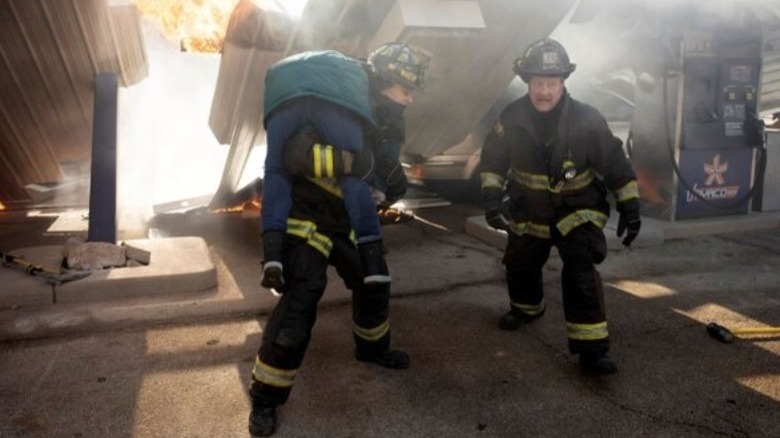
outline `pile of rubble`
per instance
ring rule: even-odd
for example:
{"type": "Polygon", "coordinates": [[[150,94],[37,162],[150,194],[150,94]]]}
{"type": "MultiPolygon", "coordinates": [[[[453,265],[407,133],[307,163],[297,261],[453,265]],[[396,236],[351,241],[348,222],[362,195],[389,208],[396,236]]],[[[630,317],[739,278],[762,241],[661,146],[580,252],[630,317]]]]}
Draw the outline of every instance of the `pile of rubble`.
{"type": "Polygon", "coordinates": [[[151,252],[123,242],[119,245],[105,242],[87,242],[80,238],[73,237],[66,242],[63,248],[63,268],[87,271],[123,267],[144,266],[149,265],[151,258],[151,252]]]}

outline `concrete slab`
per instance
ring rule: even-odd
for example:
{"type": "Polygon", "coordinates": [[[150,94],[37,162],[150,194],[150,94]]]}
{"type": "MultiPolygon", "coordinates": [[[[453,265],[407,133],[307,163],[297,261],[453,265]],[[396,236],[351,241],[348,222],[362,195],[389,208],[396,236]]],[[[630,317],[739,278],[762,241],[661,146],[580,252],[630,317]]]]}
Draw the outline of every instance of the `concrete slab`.
{"type": "Polygon", "coordinates": [[[151,263],[147,266],[125,267],[94,271],[89,277],[55,287],[55,299],[57,303],[70,303],[110,299],[148,297],[211,289],[217,285],[216,269],[210,258],[206,241],[199,237],[175,237],[171,238],[127,240],[128,244],[151,252],[151,263]]]}
{"type": "MultiPolygon", "coordinates": [[[[127,244],[151,253],[150,265],[107,269],[92,271],[88,277],[59,285],[49,285],[39,278],[28,276],[22,271],[7,269],[0,270],[0,284],[4,285],[0,294],[0,307],[9,307],[88,302],[126,298],[156,297],[185,292],[193,292],[211,289],[217,286],[216,269],[210,257],[208,247],[204,239],[197,237],[174,237],[170,238],[126,240],[127,244]]],[[[24,257],[32,263],[54,267],[60,266],[62,259],[62,246],[42,246],[16,249],[11,254],[24,257]]]]}

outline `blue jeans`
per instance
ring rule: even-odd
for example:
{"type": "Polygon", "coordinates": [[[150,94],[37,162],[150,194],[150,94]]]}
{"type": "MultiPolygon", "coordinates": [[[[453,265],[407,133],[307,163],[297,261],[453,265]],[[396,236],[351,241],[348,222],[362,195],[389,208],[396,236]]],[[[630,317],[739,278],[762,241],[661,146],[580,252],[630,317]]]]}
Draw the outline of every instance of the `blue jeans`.
{"type": "MultiPolygon", "coordinates": [[[[264,231],[274,230],[285,231],[291,205],[291,196],[292,186],[291,177],[284,165],[284,146],[288,139],[305,125],[311,124],[325,142],[337,148],[355,152],[361,150],[364,146],[363,128],[357,117],[348,110],[335,104],[315,98],[300,98],[275,110],[266,121],[267,141],[267,150],[263,191],[262,224],[264,231]]],[[[356,234],[359,243],[375,241],[381,238],[380,224],[369,185],[361,179],[351,176],[340,176],[339,182],[350,223],[356,234]]]]}

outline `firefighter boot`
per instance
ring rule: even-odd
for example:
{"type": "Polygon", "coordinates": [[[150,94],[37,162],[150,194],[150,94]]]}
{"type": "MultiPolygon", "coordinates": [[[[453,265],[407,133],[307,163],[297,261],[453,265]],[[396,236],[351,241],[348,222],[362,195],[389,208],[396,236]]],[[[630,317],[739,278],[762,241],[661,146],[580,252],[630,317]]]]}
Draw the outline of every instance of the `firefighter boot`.
{"type": "Polygon", "coordinates": [[[383,245],[381,240],[372,241],[358,244],[358,249],[364,270],[364,284],[369,284],[390,283],[391,279],[385,259],[383,251],[383,245]]]}
{"type": "Polygon", "coordinates": [[[251,413],[250,414],[248,428],[250,434],[252,438],[272,436],[271,435],[275,432],[277,423],[276,405],[263,404],[263,403],[253,400],[251,413]]]}
{"type": "Polygon", "coordinates": [[[513,307],[505,314],[500,317],[499,322],[499,329],[506,331],[513,331],[518,330],[521,326],[530,322],[544,315],[545,309],[542,309],[537,315],[529,315],[513,307]]]}
{"type": "Polygon", "coordinates": [[[587,374],[596,375],[610,375],[615,373],[618,371],[615,362],[604,353],[581,353],[579,359],[579,364],[582,371],[587,374]]]}
{"type": "Polygon", "coordinates": [[[356,352],[356,358],[358,361],[374,363],[387,368],[396,369],[407,369],[410,365],[410,358],[408,354],[401,350],[386,350],[376,354],[365,353],[358,350],[356,352]]]}
{"type": "Polygon", "coordinates": [[[282,254],[282,250],[284,243],[284,231],[269,231],[264,233],[262,238],[264,258],[263,271],[261,281],[261,286],[267,289],[278,289],[284,285],[283,275],[282,254]]]}

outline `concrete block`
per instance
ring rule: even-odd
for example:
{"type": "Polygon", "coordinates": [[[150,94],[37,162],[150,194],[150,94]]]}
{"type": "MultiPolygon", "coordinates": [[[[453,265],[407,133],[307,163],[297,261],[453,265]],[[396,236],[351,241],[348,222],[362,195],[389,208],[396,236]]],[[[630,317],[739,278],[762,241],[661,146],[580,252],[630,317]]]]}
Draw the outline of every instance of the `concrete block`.
{"type": "Polygon", "coordinates": [[[207,290],[218,286],[215,266],[211,260],[206,242],[201,237],[176,237],[172,238],[128,240],[127,244],[151,254],[149,265],[143,266],[115,268],[95,271],[87,278],[57,286],[55,290],[57,303],[87,302],[127,298],[157,297],[181,293],[207,290]]]}
{"type": "Polygon", "coordinates": [[[90,271],[116,267],[124,267],[126,263],[126,259],[125,248],[112,243],[102,242],[86,242],[79,244],[75,244],[69,241],[65,247],[65,257],[67,261],[67,266],[71,269],[90,271]]]}
{"type": "Polygon", "coordinates": [[[128,260],[128,266],[131,260],[139,263],[143,265],[149,265],[151,258],[151,252],[137,247],[126,242],[122,242],[122,247],[124,248],[126,257],[128,260]]]}

